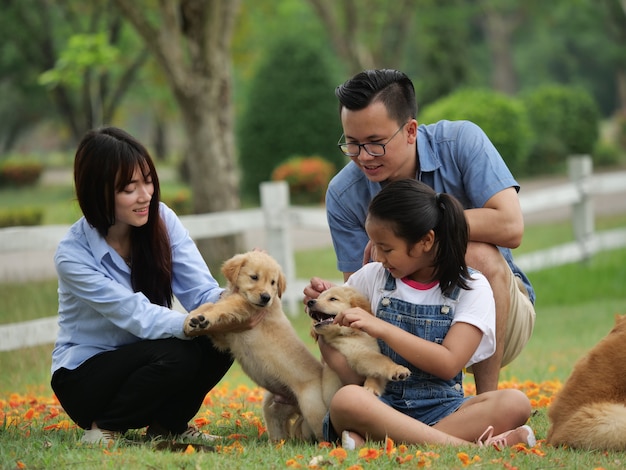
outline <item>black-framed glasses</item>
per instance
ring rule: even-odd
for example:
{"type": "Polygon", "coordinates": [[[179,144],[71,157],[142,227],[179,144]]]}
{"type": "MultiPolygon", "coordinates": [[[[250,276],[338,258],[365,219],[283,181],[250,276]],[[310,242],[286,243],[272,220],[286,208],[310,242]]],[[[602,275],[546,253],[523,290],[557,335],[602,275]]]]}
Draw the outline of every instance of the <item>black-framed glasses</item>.
{"type": "Polygon", "coordinates": [[[381,157],[385,155],[385,147],[404,127],[409,122],[406,122],[398,128],[398,130],[384,143],[370,143],[370,142],[361,144],[357,143],[341,142],[344,137],[344,134],[341,135],[337,144],[341,152],[348,157],[355,157],[359,156],[362,148],[371,156],[376,157],[381,157]]]}

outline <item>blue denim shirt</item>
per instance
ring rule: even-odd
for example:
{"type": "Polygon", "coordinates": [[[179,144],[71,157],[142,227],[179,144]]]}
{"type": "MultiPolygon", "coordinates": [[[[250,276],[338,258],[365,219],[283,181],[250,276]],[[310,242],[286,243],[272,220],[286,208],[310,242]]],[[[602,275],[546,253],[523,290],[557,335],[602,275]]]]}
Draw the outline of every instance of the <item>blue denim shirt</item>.
{"type": "MultiPolygon", "coordinates": [[[[52,373],[60,368],[74,369],[93,355],[141,340],[177,337],[181,339],[187,339],[182,331],[185,314],[150,302],[142,293],[133,292],[130,277],[130,269],[119,255],[83,217],[72,226],[57,248],[54,259],[58,277],[58,292],[59,300],[58,317],[59,331],[52,355],[52,373]]],[[[187,311],[191,310],[206,302],[215,302],[223,290],[214,279],[189,234],[173,211],[161,203],[160,214],[166,225],[172,250],[172,287],[174,295],[187,311]]]]}
{"type": "MultiPolygon", "coordinates": [[[[419,170],[416,177],[437,191],[452,194],[459,200],[465,209],[482,207],[495,194],[510,187],[520,188],[501,156],[483,131],[476,125],[468,121],[440,121],[436,123],[418,126],[417,150],[419,162],[419,170]]],[[[339,270],[343,272],[355,272],[361,267],[363,250],[369,240],[364,227],[369,203],[381,188],[381,184],[369,180],[354,162],[350,162],[331,180],[326,195],[326,211],[339,270]]],[[[523,272],[516,266],[510,248],[499,248],[512,270],[524,283],[534,304],[535,294],[530,282],[523,272]]]]}

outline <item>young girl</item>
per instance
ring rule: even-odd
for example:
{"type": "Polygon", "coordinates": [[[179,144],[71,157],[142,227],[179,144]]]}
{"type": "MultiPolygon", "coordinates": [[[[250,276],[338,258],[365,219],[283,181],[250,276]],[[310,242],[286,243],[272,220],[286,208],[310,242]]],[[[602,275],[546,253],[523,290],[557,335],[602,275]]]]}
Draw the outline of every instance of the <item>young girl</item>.
{"type": "MultiPolygon", "coordinates": [[[[159,201],[159,180],[152,160],[145,147],[121,129],[110,127],[88,132],[77,149],[74,166],[76,196],[84,216],[74,224],[59,245],[55,257],[59,288],[59,333],[52,355],[52,388],[70,418],[86,431],[82,439],[84,443],[110,444],[126,430],[148,426],[147,436],[151,438],[165,437],[207,439],[215,438],[188,425],[200,407],[206,394],[223,376],[232,364],[231,355],[217,351],[206,336],[190,340],[182,332],[186,315],[171,308],[174,295],[188,312],[203,303],[217,301],[222,291],[208,269],[193,241],[173,211],[159,201]]],[[[243,325],[235,325],[233,329],[248,329],[260,322],[262,315],[243,325]]]]}
{"type": "MultiPolygon", "coordinates": [[[[531,413],[530,402],[522,392],[513,389],[487,392],[471,398],[463,397],[463,369],[492,355],[495,350],[495,309],[492,291],[485,277],[465,265],[465,252],[468,241],[468,227],[460,203],[450,195],[437,193],[425,184],[412,179],[389,182],[370,203],[365,229],[372,243],[375,262],[366,264],[346,281],[369,298],[376,317],[356,308],[348,309],[336,316],[335,323],[362,330],[377,338],[383,352],[396,362],[410,368],[413,374],[405,381],[389,383],[384,394],[378,398],[360,386],[363,380],[347,367],[344,358],[335,350],[320,343],[323,358],[340,376],[345,384],[332,399],[326,430],[329,441],[341,434],[344,447],[351,448],[362,445],[365,439],[382,440],[388,436],[396,441],[412,444],[425,443],[458,445],[472,443],[501,447],[521,443],[531,446],[535,444],[535,437],[530,427],[524,425],[531,413]]],[[[308,296],[328,286],[327,282],[314,278],[304,293],[308,296]]]]}

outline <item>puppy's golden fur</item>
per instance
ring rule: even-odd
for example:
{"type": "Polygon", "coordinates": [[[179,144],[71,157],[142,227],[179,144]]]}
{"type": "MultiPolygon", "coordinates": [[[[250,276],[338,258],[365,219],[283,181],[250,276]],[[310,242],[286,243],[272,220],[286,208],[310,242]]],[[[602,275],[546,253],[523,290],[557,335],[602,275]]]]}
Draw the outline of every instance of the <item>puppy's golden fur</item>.
{"type": "Polygon", "coordinates": [[[549,407],[548,414],[551,424],[547,438],[548,443],[554,445],[566,445],[574,448],[626,451],[626,376],[622,368],[626,361],[626,315],[616,316],[615,328],[577,362],[572,373],[549,407]]]}
{"type": "Polygon", "coordinates": [[[265,316],[258,325],[249,330],[216,334],[209,334],[219,349],[228,350],[239,363],[246,374],[256,383],[267,390],[263,406],[264,418],[270,440],[280,440],[292,437],[323,440],[322,423],[327,410],[322,397],[322,364],[311,353],[299,338],[283,311],[280,298],[286,287],[286,280],[279,264],[267,254],[258,250],[236,255],[223,264],[222,271],[228,282],[227,292],[216,304],[204,304],[189,314],[185,323],[185,333],[191,336],[208,334],[207,329],[220,322],[243,322],[260,309],[268,310],[265,316]]]}
{"type": "MultiPolygon", "coordinates": [[[[411,373],[409,369],[395,363],[388,357],[381,353],[377,340],[363,331],[333,323],[334,317],[341,312],[353,307],[359,307],[372,314],[369,300],[353,288],[346,286],[335,286],[321,293],[317,299],[309,300],[307,304],[309,314],[316,322],[313,326],[314,335],[322,336],[327,344],[335,348],[345,356],[348,363],[353,370],[366,378],[363,386],[378,396],[383,393],[386,385],[389,380],[397,381],[406,379],[411,373]]],[[[331,373],[325,369],[324,392],[326,402],[333,395],[331,379],[325,378],[331,373]]]]}

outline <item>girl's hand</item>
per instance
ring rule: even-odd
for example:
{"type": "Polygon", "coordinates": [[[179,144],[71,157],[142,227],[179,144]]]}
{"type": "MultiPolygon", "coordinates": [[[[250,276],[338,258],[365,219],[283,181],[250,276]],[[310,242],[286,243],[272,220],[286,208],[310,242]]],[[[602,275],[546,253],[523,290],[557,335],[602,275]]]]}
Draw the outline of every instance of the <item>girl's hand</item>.
{"type": "Polygon", "coordinates": [[[334,323],[344,326],[361,330],[373,337],[378,338],[382,336],[383,329],[390,324],[381,320],[370,313],[358,307],[354,307],[339,313],[334,319],[334,323]]]}

